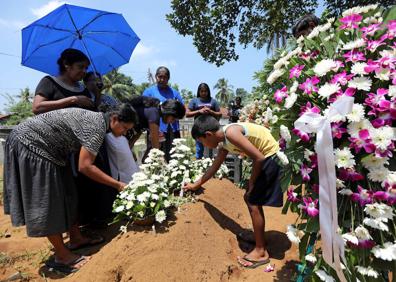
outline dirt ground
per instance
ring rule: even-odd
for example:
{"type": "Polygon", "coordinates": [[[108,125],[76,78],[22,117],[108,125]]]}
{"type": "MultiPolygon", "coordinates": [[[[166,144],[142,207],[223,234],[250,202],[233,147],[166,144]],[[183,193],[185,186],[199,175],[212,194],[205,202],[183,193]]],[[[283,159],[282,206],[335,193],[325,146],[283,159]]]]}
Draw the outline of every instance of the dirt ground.
{"type": "Polygon", "coordinates": [[[67,277],[50,271],[42,264],[52,254],[48,241],[42,238],[27,238],[23,227],[19,228],[11,227],[9,216],[4,215],[0,206],[0,282],[14,274],[18,280],[32,281],[150,281],[291,281],[296,268],[297,248],[289,242],[285,233],[286,225],[295,221],[294,215],[281,215],[281,208],[265,208],[266,220],[266,236],[271,262],[276,267],[273,272],[264,272],[265,266],[254,269],[246,269],[239,266],[236,257],[252,249],[252,245],[238,240],[236,234],[245,229],[251,229],[251,222],[242,197],[243,191],[237,188],[229,180],[212,180],[206,184],[196,203],[189,203],[170,215],[170,220],[165,224],[156,226],[155,234],[151,227],[131,226],[126,234],[120,235],[118,231],[119,225],[113,225],[104,230],[95,231],[105,236],[106,244],[79,252],[88,255],[92,255],[91,260],[78,272],[67,277]]]}

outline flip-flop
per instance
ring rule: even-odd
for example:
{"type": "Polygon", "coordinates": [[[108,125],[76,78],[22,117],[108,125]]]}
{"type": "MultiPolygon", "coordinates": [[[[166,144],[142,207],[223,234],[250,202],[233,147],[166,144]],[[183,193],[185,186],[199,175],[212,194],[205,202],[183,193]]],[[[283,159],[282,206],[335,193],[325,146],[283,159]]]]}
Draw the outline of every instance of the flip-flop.
{"type": "Polygon", "coordinates": [[[240,261],[240,259],[238,259],[238,263],[242,266],[246,268],[250,268],[253,269],[259,266],[267,264],[270,262],[270,259],[262,260],[258,261],[247,258],[246,255],[242,258],[242,259],[253,264],[244,266],[240,261]]]}
{"type": "Polygon", "coordinates": [[[253,244],[255,244],[256,243],[254,239],[255,238],[250,238],[247,236],[245,236],[249,234],[252,233],[246,230],[244,231],[242,231],[237,234],[237,238],[240,240],[253,244]]]}
{"type": "Polygon", "coordinates": [[[75,267],[73,267],[87,258],[84,256],[80,256],[68,264],[60,263],[61,262],[56,262],[55,259],[47,260],[45,263],[45,264],[49,269],[50,271],[54,270],[68,275],[69,274],[76,272],[80,269],[75,267]]]}
{"type": "Polygon", "coordinates": [[[67,243],[66,246],[70,251],[74,251],[85,248],[90,247],[101,244],[101,243],[105,242],[105,238],[101,236],[98,235],[93,238],[89,238],[91,239],[87,242],[80,245],[74,247],[70,247],[70,242],[67,243]]]}

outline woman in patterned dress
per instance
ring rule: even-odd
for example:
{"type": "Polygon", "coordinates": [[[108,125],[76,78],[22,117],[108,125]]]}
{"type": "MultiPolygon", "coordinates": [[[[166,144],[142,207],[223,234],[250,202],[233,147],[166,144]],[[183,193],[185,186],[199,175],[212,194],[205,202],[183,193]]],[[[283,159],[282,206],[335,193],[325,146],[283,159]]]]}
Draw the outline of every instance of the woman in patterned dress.
{"type": "Polygon", "coordinates": [[[61,271],[69,273],[78,270],[89,258],[74,254],[70,250],[89,243],[88,238],[82,236],[76,223],[77,211],[77,194],[71,170],[68,164],[70,153],[79,153],[79,160],[78,169],[82,173],[98,182],[108,185],[121,192],[125,184],[112,178],[94,165],[95,158],[107,132],[111,132],[116,136],[123,135],[136,124],[136,113],[130,105],[123,104],[106,114],[75,108],[70,108],[51,111],[34,117],[16,126],[7,139],[5,147],[4,186],[4,204],[5,214],[10,214],[13,226],[26,225],[27,235],[31,237],[46,237],[54,247],[55,253],[55,259],[49,266],[61,271]],[[68,248],[63,242],[62,233],[69,231],[70,239],[68,248]]]}

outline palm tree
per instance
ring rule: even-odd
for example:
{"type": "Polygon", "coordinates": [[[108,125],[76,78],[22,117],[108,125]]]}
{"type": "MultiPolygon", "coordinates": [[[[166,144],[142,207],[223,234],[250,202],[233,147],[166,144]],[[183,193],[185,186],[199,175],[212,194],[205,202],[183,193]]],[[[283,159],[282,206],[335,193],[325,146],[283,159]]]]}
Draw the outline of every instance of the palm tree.
{"type": "Polygon", "coordinates": [[[136,87],[133,83],[131,77],[125,75],[125,74],[121,73],[116,69],[103,76],[104,89],[104,93],[112,96],[120,100],[124,100],[126,98],[130,98],[134,96],[138,95],[136,87]]]}
{"type": "Polygon", "coordinates": [[[218,92],[216,93],[216,97],[218,100],[221,106],[227,106],[229,102],[229,101],[232,97],[233,93],[233,86],[228,84],[228,80],[224,78],[220,78],[217,82],[214,87],[214,89],[218,89],[218,92]]]}

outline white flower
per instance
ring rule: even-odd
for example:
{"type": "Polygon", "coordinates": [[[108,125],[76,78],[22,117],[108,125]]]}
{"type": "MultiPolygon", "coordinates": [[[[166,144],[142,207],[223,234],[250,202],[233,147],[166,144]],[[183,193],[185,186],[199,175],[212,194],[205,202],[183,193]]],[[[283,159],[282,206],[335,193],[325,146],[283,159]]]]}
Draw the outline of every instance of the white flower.
{"type": "Polygon", "coordinates": [[[359,75],[363,75],[367,74],[364,69],[367,65],[366,63],[360,62],[356,62],[351,68],[351,73],[359,75]]]}
{"type": "Polygon", "coordinates": [[[353,79],[348,82],[348,87],[355,88],[359,90],[370,91],[372,83],[371,79],[370,79],[366,77],[354,77],[353,79]]]}
{"type": "Polygon", "coordinates": [[[378,276],[378,272],[377,272],[371,267],[370,266],[366,268],[362,266],[356,266],[357,271],[361,274],[365,276],[367,276],[377,278],[378,276]]]}
{"type": "Polygon", "coordinates": [[[393,141],[396,137],[392,128],[388,126],[384,126],[380,128],[374,128],[370,130],[370,134],[372,141],[376,147],[382,149],[380,150],[385,150],[391,145],[392,139],[393,141]]]}
{"type": "Polygon", "coordinates": [[[166,221],[166,214],[164,210],[160,210],[160,212],[159,210],[155,216],[155,220],[160,223],[162,223],[165,219],[166,221]]]}
{"type": "Polygon", "coordinates": [[[300,237],[298,233],[299,233],[299,230],[297,229],[292,225],[288,225],[286,234],[288,238],[291,242],[296,244],[297,246],[300,242],[300,237]]]}
{"type": "Polygon", "coordinates": [[[287,66],[289,63],[287,59],[287,57],[283,57],[281,58],[275,63],[273,67],[274,67],[275,70],[281,69],[283,66],[287,66]]]}
{"type": "Polygon", "coordinates": [[[331,95],[339,91],[340,90],[340,86],[338,84],[326,83],[324,85],[320,87],[318,92],[319,96],[324,97],[322,98],[327,98],[331,95]]]}
{"type": "Polygon", "coordinates": [[[282,165],[288,165],[289,163],[289,161],[287,157],[282,151],[278,151],[276,154],[280,161],[281,161],[282,165]]]}
{"type": "Polygon", "coordinates": [[[347,128],[348,130],[348,134],[352,136],[350,137],[358,137],[359,135],[359,131],[364,129],[368,129],[369,131],[374,128],[373,127],[369,120],[365,119],[362,120],[358,122],[353,122],[349,124],[348,124],[347,128]]]}
{"type": "Polygon", "coordinates": [[[370,180],[374,182],[382,182],[385,180],[389,173],[389,171],[387,168],[383,167],[379,167],[369,171],[368,175],[367,175],[370,180]]]}
{"type": "Polygon", "coordinates": [[[338,122],[342,121],[342,122],[346,121],[346,115],[342,115],[338,113],[336,115],[333,110],[331,116],[330,113],[330,106],[323,111],[325,117],[331,122],[338,122]]]}
{"type": "Polygon", "coordinates": [[[394,215],[393,212],[392,207],[382,203],[375,203],[373,204],[368,204],[366,205],[364,210],[366,214],[367,214],[374,218],[379,218],[392,219],[394,215]]]}
{"type": "Polygon", "coordinates": [[[361,38],[354,41],[351,41],[344,44],[342,48],[344,50],[350,50],[359,48],[365,46],[365,43],[364,39],[361,38]]]}
{"type": "Polygon", "coordinates": [[[349,196],[353,194],[353,192],[349,189],[341,189],[338,193],[342,195],[345,195],[349,196]]]}
{"type": "Polygon", "coordinates": [[[393,186],[392,187],[396,185],[396,172],[394,171],[390,171],[387,176],[383,183],[382,182],[382,186],[385,187],[386,182],[389,186],[393,186]]]}
{"type": "Polygon", "coordinates": [[[355,245],[358,245],[359,242],[357,236],[353,233],[346,233],[342,235],[342,237],[344,240],[344,242],[350,242],[355,245]]]}
{"type": "Polygon", "coordinates": [[[164,202],[163,203],[165,208],[166,208],[170,207],[171,203],[169,200],[164,200],[164,202]]]}
{"type": "Polygon", "coordinates": [[[363,220],[363,224],[364,224],[378,230],[384,231],[388,232],[389,230],[388,226],[384,222],[384,221],[387,222],[387,219],[381,218],[375,218],[377,219],[369,218],[364,218],[363,220]]]}
{"type": "Polygon", "coordinates": [[[285,70],[283,69],[277,69],[275,70],[268,76],[267,81],[268,84],[272,84],[280,77],[285,73],[285,70]]]}
{"type": "Polygon", "coordinates": [[[127,201],[126,208],[128,210],[132,208],[134,203],[132,201],[129,201],[128,203],[127,201]]]}
{"type": "Polygon", "coordinates": [[[324,59],[316,64],[314,68],[314,73],[320,77],[321,77],[327,74],[328,72],[337,67],[337,65],[335,61],[331,59],[324,59]]]}
{"type": "Polygon", "coordinates": [[[364,227],[360,225],[355,229],[355,233],[358,238],[362,240],[371,240],[373,239],[370,234],[368,230],[364,227]]]}
{"type": "Polygon", "coordinates": [[[329,275],[323,270],[318,270],[314,272],[316,273],[315,274],[319,277],[321,281],[330,282],[334,282],[335,280],[334,278],[329,275]]]}
{"type": "Polygon", "coordinates": [[[296,81],[295,80],[290,88],[290,93],[295,93],[297,90],[299,85],[300,84],[296,81]]]}
{"type": "Polygon", "coordinates": [[[361,159],[362,166],[369,170],[373,170],[377,168],[381,168],[386,164],[388,164],[388,158],[384,158],[378,157],[377,158],[375,154],[371,154],[366,156],[361,159]]]}
{"type": "Polygon", "coordinates": [[[352,168],[355,164],[354,156],[353,155],[348,147],[346,147],[342,149],[337,148],[336,150],[335,148],[335,158],[336,164],[338,168],[352,168]]]}
{"type": "Polygon", "coordinates": [[[294,104],[296,101],[298,97],[293,91],[285,100],[285,102],[284,106],[286,109],[290,109],[294,104]]]}
{"type": "Polygon", "coordinates": [[[380,80],[384,81],[388,81],[390,79],[390,75],[391,73],[389,68],[380,68],[378,72],[377,70],[375,73],[375,77],[379,79],[380,80]]]}
{"type": "Polygon", "coordinates": [[[283,139],[287,142],[290,142],[291,141],[291,137],[289,129],[286,126],[282,125],[280,127],[280,134],[283,139]]]}
{"type": "Polygon", "coordinates": [[[363,105],[359,104],[353,104],[353,106],[352,110],[347,116],[348,120],[352,122],[357,122],[361,121],[364,117],[365,112],[364,109],[363,105]]]}
{"type": "Polygon", "coordinates": [[[310,149],[304,149],[304,159],[308,161],[310,161],[310,156],[314,155],[315,154],[314,152],[309,150],[310,149]]]}
{"type": "Polygon", "coordinates": [[[388,95],[391,97],[396,97],[396,85],[391,85],[390,84],[389,89],[388,95]]]}
{"type": "Polygon", "coordinates": [[[313,29],[307,37],[307,39],[312,39],[318,36],[320,32],[320,26],[317,26],[314,28],[313,29]]]}
{"type": "Polygon", "coordinates": [[[313,254],[311,253],[305,256],[306,261],[308,261],[312,263],[316,263],[317,261],[316,256],[313,254]]]}
{"type": "Polygon", "coordinates": [[[396,260],[396,243],[387,242],[383,244],[383,248],[382,248],[379,246],[375,246],[371,251],[374,255],[376,257],[386,261],[391,261],[396,260]]]}
{"type": "Polygon", "coordinates": [[[122,225],[121,227],[120,225],[120,229],[119,229],[121,233],[126,233],[127,231],[127,226],[122,225]]]}
{"type": "MultiPolygon", "coordinates": [[[[337,189],[341,188],[345,188],[344,180],[343,182],[342,180],[337,178],[336,181],[336,187],[337,189]]],[[[340,190],[340,194],[342,194],[341,192],[340,190]]]]}
{"type": "Polygon", "coordinates": [[[143,218],[144,216],[144,212],[143,211],[139,211],[137,214],[138,217],[143,218]]]}
{"type": "Polygon", "coordinates": [[[126,208],[122,205],[121,205],[117,207],[116,207],[114,211],[117,213],[121,212],[126,208]]]}

